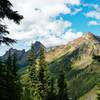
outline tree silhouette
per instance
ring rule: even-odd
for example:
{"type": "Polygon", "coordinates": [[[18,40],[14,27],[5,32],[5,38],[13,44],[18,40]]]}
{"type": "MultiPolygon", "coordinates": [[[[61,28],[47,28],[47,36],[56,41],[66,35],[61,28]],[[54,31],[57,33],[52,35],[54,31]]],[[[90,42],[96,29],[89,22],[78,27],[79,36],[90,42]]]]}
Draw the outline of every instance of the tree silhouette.
{"type": "MultiPolygon", "coordinates": [[[[37,99],[41,100],[38,98],[40,97],[38,91],[39,90],[38,87],[38,79],[37,75],[36,64],[37,64],[36,61],[36,57],[35,53],[34,44],[31,44],[31,47],[28,58],[29,66],[29,84],[31,84],[27,87],[30,89],[30,94],[33,100],[39,100],[37,99]]],[[[28,90],[27,88],[26,90],[28,90]]]]}
{"type": "Polygon", "coordinates": [[[46,100],[48,93],[49,87],[48,83],[49,85],[49,73],[48,66],[45,60],[45,55],[44,57],[45,50],[43,46],[41,46],[40,51],[39,64],[39,69],[38,76],[40,87],[39,85],[40,89],[40,93],[39,93],[42,98],[42,100],[46,100]]]}
{"type": "Polygon", "coordinates": [[[12,43],[16,41],[13,39],[8,38],[6,35],[9,34],[9,30],[8,32],[7,27],[5,24],[2,24],[2,20],[4,20],[4,18],[9,18],[7,19],[12,20],[17,24],[19,24],[21,19],[23,19],[23,16],[20,15],[16,12],[18,11],[13,11],[12,9],[13,5],[9,2],[11,1],[5,0],[0,0],[0,44],[5,43],[3,44],[10,45],[8,44],[12,43]]]}
{"type": "Polygon", "coordinates": [[[64,70],[63,66],[60,66],[59,74],[57,83],[58,85],[58,96],[57,100],[69,100],[68,93],[67,84],[64,70]]]}

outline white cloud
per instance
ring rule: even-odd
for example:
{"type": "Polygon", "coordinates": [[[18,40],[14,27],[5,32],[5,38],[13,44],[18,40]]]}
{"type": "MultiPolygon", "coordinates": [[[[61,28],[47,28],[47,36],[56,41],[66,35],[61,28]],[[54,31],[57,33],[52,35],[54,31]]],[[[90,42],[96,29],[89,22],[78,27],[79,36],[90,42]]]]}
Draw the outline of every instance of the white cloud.
{"type": "Polygon", "coordinates": [[[64,36],[63,34],[63,38],[68,42],[73,40],[82,36],[83,33],[81,32],[75,32],[71,29],[69,29],[65,34],[64,36]]]}
{"type": "MultiPolygon", "coordinates": [[[[65,43],[66,43],[71,40],[79,36],[80,36],[80,34],[76,32],[76,35],[72,30],[68,30],[65,34],[65,29],[71,28],[72,24],[71,22],[65,20],[59,19],[61,20],[55,20],[54,17],[55,17],[62,13],[65,14],[71,14],[72,12],[71,10],[66,4],[76,5],[80,5],[80,0],[46,0],[30,0],[30,2],[27,0],[11,0],[14,6],[14,9],[18,10],[18,12],[24,16],[24,18],[19,26],[11,22],[6,19],[5,20],[6,24],[7,23],[9,30],[12,33],[8,36],[17,40],[24,41],[22,40],[26,41],[26,44],[30,43],[30,41],[34,41],[39,40],[43,42],[46,46],[59,45],[65,43]]],[[[73,14],[75,14],[82,10],[80,9],[75,9],[75,13],[74,11],[73,14]]]]}
{"type": "Polygon", "coordinates": [[[86,7],[91,7],[93,10],[90,11],[85,14],[85,16],[92,18],[94,18],[98,20],[100,19],[100,6],[97,4],[85,4],[86,7]]]}
{"type": "Polygon", "coordinates": [[[71,29],[70,29],[62,35],[58,36],[54,35],[49,35],[45,37],[47,38],[43,39],[40,39],[40,40],[44,45],[48,47],[57,45],[66,44],[70,41],[71,41],[82,36],[83,33],[81,32],[75,32],[71,29]]]}
{"type": "Polygon", "coordinates": [[[88,25],[92,26],[91,25],[93,26],[100,25],[100,23],[96,21],[90,21],[89,20],[88,25]]]}
{"type": "Polygon", "coordinates": [[[80,5],[80,0],[65,0],[66,2],[67,3],[73,5],[80,5]]]}
{"type": "Polygon", "coordinates": [[[12,33],[9,35],[8,36],[14,39],[21,40],[26,40],[35,39],[36,38],[37,40],[37,37],[42,38],[43,37],[45,37],[49,35],[53,36],[51,34],[58,36],[60,36],[63,32],[64,34],[65,29],[69,27],[71,27],[72,23],[68,21],[60,20],[56,20],[54,21],[50,20],[47,22],[46,22],[42,20],[41,21],[39,20],[41,22],[37,22],[37,23],[30,26],[28,27],[32,30],[27,31],[29,30],[26,31],[26,30],[15,32],[13,32],[15,29],[14,30],[12,29],[12,33]]]}
{"type": "MultiPolygon", "coordinates": [[[[82,10],[80,9],[74,9],[74,11],[71,11],[71,8],[68,7],[68,5],[71,5],[71,7],[75,5],[80,6],[80,0],[10,0],[12,3],[14,7],[13,9],[17,10],[18,12],[24,16],[24,19],[22,20],[20,25],[17,25],[11,21],[5,19],[4,23],[7,24],[9,30],[11,34],[9,34],[9,38],[10,37],[14,39],[18,40],[17,44],[14,44],[13,47],[19,49],[27,49],[29,48],[32,41],[34,42],[37,40],[42,42],[45,46],[50,47],[48,46],[53,46],[57,45],[66,44],[67,42],[77,38],[81,36],[83,34],[80,32],[73,32],[72,29],[68,29],[72,27],[72,23],[68,21],[60,19],[61,20],[55,20],[54,18],[60,14],[70,14],[72,13],[74,15],[82,10]],[[67,32],[64,31],[67,29],[67,32]]],[[[3,49],[0,51],[0,55],[4,54],[4,52],[10,48],[4,45],[0,47],[3,49]]]]}
{"type": "Polygon", "coordinates": [[[98,11],[94,11],[96,10],[92,11],[91,11],[85,14],[85,16],[93,18],[100,19],[100,12],[98,11]]]}

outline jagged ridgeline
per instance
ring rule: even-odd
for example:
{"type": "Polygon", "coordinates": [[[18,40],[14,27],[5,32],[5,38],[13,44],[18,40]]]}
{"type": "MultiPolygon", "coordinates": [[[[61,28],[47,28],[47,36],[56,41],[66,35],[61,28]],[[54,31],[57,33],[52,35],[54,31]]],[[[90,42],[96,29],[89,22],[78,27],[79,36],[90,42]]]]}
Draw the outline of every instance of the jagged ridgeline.
{"type": "MultiPolygon", "coordinates": [[[[28,65],[28,56],[30,52],[30,50],[27,51],[23,50],[19,50],[11,48],[11,49],[8,50],[4,55],[0,57],[2,60],[3,61],[4,61],[8,58],[9,52],[10,50],[11,53],[11,57],[15,52],[17,57],[18,62],[17,60],[17,65],[20,67],[24,67],[28,65]]],[[[35,53],[38,58],[39,55],[41,46],[43,46],[45,49],[45,46],[41,43],[38,41],[37,41],[33,44],[35,48],[35,53]]]]}
{"type": "MultiPolygon", "coordinates": [[[[73,100],[77,100],[74,98],[78,98],[80,100],[95,100],[97,91],[97,85],[100,81],[100,37],[95,35],[91,33],[88,33],[75,40],[68,43],[69,44],[54,47],[50,48],[47,52],[45,50],[45,59],[48,64],[52,77],[54,77],[56,81],[56,79],[57,79],[60,66],[65,67],[64,68],[67,78],[68,82],[68,91],[69,97],[73,100]],[[63,66],[62,65],[63,63],[63,66]]],[[[30,51],[25,52],[25,50],[22,50],[10,49],[13,54],[14,51],[17,55],[18,62],[16,63],[20,66],[18,67],[24,67],[19,72],[19,73],[21,76],[21,81],[24,86],[27,83],[28,77],[27,78],[28,74],[28,55],[30,51]]],[[[42,46],[46,49],[44,45],[41,43],[37,41],[37,42],[33,44],[35,48],[35,53],[38,58],[40,51],[40,47],[42,46]]],[[[4,60],[8,57],[8,51],[0,58],[4,60]]]]}

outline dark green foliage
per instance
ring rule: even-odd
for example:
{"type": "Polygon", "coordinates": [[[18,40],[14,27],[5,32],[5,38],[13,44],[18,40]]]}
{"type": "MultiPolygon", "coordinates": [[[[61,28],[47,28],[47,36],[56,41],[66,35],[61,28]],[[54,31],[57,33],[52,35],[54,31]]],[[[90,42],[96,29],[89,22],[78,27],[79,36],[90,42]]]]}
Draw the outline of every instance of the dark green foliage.
{"type": "Polygon", "coordinates": [[[28,57],[28,61],[30,66],[32,66],[32,64],[35,64],[36,56],[35,55],[35,51],[33,43],[32,42],[31,47],[28,57]]]}
{"type": "Polygon", "coordinates": [[[0,89],[1,94],[0,95],[0,100],[20,100],[21,96],[21,86],[18,74],[17,73],[18,69],[16,65],[16,57],[14,53],[13,58],[12,60],[11,58],[11,54],[9,51],[9,56],[6,62],[6,65],[2,66],[2,76],[1,74],[0,79],[4,79],[2,80],[0,85],[2,89],[0,89]]]}
{"type": "Polygon", "coordinates": [[[37,58],[36,60],[35,54],[34,47],[32,43],[31,48],[28,58],[29,64],[29,86],[28,84],[25,88],[25,91],[29,93],[29,94],[23,96],[27,98],[28,96],[30,99],[29,100],[35,99],[33,100],[38,100],[40,96],[39,95],[38,90],[39,92],[39,87],[37,86],[39,86],[37,74],[36,64],[37,66],[36,62],[37,58]],[[29,96],[30,94],[30,97],[29,96]]]}
{"type": "Polygon", "coordinates": [[[56,85],[54,78],[51,78],[50,85],[50,90],[47,97],[47,100],[56,100],[57,96],[56,94],[55,83],[56,85]]]}
{"type": "Polygon", "coordinates": [[[23,98],[25,98],[25,97],[29,100],[55,100],[56,96],[54,89],[54,84],[55,84],[53,80],[50,81],[48,66],[46,62],[45,63],[45,59],[44,52],[45,52],[44,47],[41,46],[40,50],[40,54],[38,58],[37,59],[35,53],[34,49],[34,45],[32,43],[28,58],[29,64],[28,70],[29,74],[28,72],[29,78],[28,76],[27,86],[26,84],[23,90],[23,93],[22,100],[27,100],[23,98]]]}
{"type": "Polygon", "coordinates": [[[97,96],[97,100],[100,100],[100,93],[98,93],[97,96]]]}
{"type": "Polygon", "coordinates": [[[31,99],[30,88],[26,87],[25,87],[23,90],[22,100],[33,100],[31,99]]]}
{"type": "Polygon", "coordinates": [[[73,100],[76,96],[78,98],[82,96],[92,89],[98,82],[99,80],[100,75],[95,73],[88,73],[84,72],[82,73],[78,76],[74,77],[73,79],[69,80],[69,86],[68,87],[70,92],[69,93],[70,96],[73,100]],[[81,82],[81,86],[80,84],[81,82]]]}
{"type": "Polygon", "coordinates": [[[67,84],[66,80],[63,66],[60,66],[60,68],[58,80],[57,82],[58,86],[58,96],[57,100],[69,100],[68,93],[67,84]]]}
{"type": "Polygon", "coordinates": [[[6,84],[5,77],[5,72],[6,74],[5,69],[5,67],[0,59],[0,100],[6,99],[7,97],[7,92],[5,92],[6,84]]]}
{"type": "Polygon", "coordinates": [[[6,34],[10,34],[9,33],[7,29],[6,25],[4,25],[2,24],[2,20],[5,18],[7,18],[14,21],[15,23],[19,24],[21,19],[23,19],[23,16],[20,15],[16,12],[18,11],[13,11],[12,8],[12,4],[7,0],[0,0],[0,44],[3,43],[7,44],[8,45],[11,43],[16,42],[14,40],[7,37],[6,38],[6,34]]]}
{"type": "Polygon", "coordinates": [[[15,52],[13,55],[13,59],[12,62],[13,60],[12,64],[13,68],[12,66],[12,73],[13,79],[12,80],[14,88],[14,100],[20,100],[21,98],[22,93],[21,95],[22,92],[22,87],[21,89],[22,86],[20,82],[20,78],[18,74],[18,71],[17,60],[15,52]]]}
{"type": "Polygon", "coordinates": [[[47,63],[45,62],[45,58],[44,53],[45,51],[43,47],[41,45],[40,54],[39,61],[39,65],[38,78],[40,87],[39,85],[40,93],[41,98],[42,96],[42,100],[46,100],[48,93],[49,89],[48,91],[49,87],[48,84],[49,86],[49,78],[48,73],[49,75],[47,63]]]}
{"type": "Polygon", "coordinates": [[[100,88],[98,87],[97,99],[98,100],[100,100],[100,88]]]}
{"type": "Polygon", "coordinates": [[[69,54],[64,54],[66,55],[62,56],[59,58],[53,61],[49,64],[51,73],[55,73],[56,77],[58,76],[59,72],[59,67],[57,66],[62,66],[62,62],[63,64],[65,72],[66,71],[70,71],[71,69],[71,65],[72,63],[70,59],[71,59],[72,55],[72,54],[67,55],[69,54]]]}
{"type": "Polygon", "coordinates": [[[99,62],[100,62],[100,55],[94,55],[93,58],[95,60],[99,62]]]}
{"type": "Polygon", "coordinates": [[[32,43],[30,53],[28,57],[29,65],[29,75],[31,86],[34,86],[37,82],[37,78],[36,65],[36,60],[34,48],[34,47],[32,43]]]}

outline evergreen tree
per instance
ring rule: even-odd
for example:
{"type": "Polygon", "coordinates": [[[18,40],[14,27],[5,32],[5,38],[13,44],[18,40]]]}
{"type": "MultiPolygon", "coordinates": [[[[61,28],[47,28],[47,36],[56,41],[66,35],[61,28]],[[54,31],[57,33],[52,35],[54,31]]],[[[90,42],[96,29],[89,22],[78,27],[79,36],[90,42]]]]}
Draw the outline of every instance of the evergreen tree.
{"type": "Polygon", "coordinates": [[[74,98],[74,100],[78,100],[76,95],[74,98]]]}
{"type": "Polygon", "coordinates": [[[68,96],[67,85],[66,79],[63,66],[61,66],[60,69],[57,83],[58,85],[58,95],[57,99],[60,100],[69,100],[68,96]]]}
{"type": "Polygon", "coordinates": [[[36,58],[35,53],[34,44],[32,42],[31,47],[31,48],[29,52],[28,57],[29,66],[32,66],[34,64],[35,66],[35,62],[36,58]]]}
{"type": "Polygon", "coordinates": [[[10,42],[11,43],[16,42],[14,40],[9,38],[6,36],[5,35],[9,34],[9,30],[8,32],[6,25],[4,25],[2,24],[2,20],[5,18],[7,18],[14,21],[15,23],[19,24],[20,20],[23,19],[23,16],[20,15],[16,12],[18,11],[13,11],[12,8],[12,3],[11,5],[10,1],[6,0],[0,0],[0,44],[3,43],[7,44],[8,46],[10,42]]]}
{"type": "Polygon", "coordinates": [[[55,87],[55,83],[54,78],[51,78],[50,83],[50,90],[48,94],[47,100],[56,100],[56,98],[55,87]]]}
{"type": "Polygon", "coordinates": [[[11,55],[11,51],[9,49],[8,53],[8,57],[6,61],[7,70],[10,71],[11,71],[12,67],[12,62],[11,55]]]}
{"type": "Polygon", "coordinates": [[[1,97],[0,95],[0,99],[3,100],[20,100],[21,96],[21,88],[20,79],[17,73],[18,71],[16,64],[16,60],[15,53],[12,60],[11,58],[11,54],[9,50],[9,55],[7,60],[6,63],[3,75],[2,78],[3,76],[3,80],[2,87],[4,87],[3,92],[3,96],[1,97]]]}
{"type": "Polygon", "coordinates": [[[22,90],[20,80],[20,76],[18,75],[18,71],[17,60],[15,52],[13,55],[12,65],[13,69],[12,67],[12,72],[13,80],[12,78],[13,91],[14,100],[20,100],[22,95],[21,96],[22,90]]]}
{"type": "Polygon", "coordinates": [[[35,85],[36,83],[34,82],[37,82],[37,78],[36,67],[36,58],[34,49],[34,45],[32,43],[31,48],[28,58],[29,64],[29,75],[31,87],[35,85]]]}
{"type": "Polygon", "coordinates": [[[6,86],[4,85],[6,85],[5,76],[5,67],[2,61],[1,60],[0,58],[0,100],[5,100],[7,97],[7,92],[5,90],[6,86]]]}
{"type": "MultiPolygon", "coordinates": [[[[2,75],[3,67],[2,60],[0,58],[0,76],[2,75]]],[[[0,78],[1,78],[2,77],[0,77],[0,78]]]]}
{"type": "Polygon", "coordinates": [[[12,72],[12,65],[11,56],[11,52],[9,50],[9,54],[8,57],[6,61],[6,67],[5,71],[6,71],[5,79],[7,84],[6,83],[6,88],[7,88],[6,92],[9,91],[7,94],[7,98],[9,98],[6,100],[13,100],[13,94],[12,96],[13,92],[12,88],[13,90],[12,83],[13,85],[12,81],[13,77],[12,72]]]}
{"type": "Polygon", "coordinates": [[[30,92],[30,88],[29,88],[26,86],[23,90],[22,100],[32,100],[30,92]]]}
{"type": "Polygon", "coordinates": [[[30,87],[29,85],[30,91],[30,95],[31,95],[33,100],[38,100],[39,99],[38,88],[38,79],[37,75],[36,62],[36,58],[35,53],[34,46],[32,43],[31,48],[28,58],[29,64],[29,80],[30,84],[29,82],[30,87]]]}
{"type": "Polygon", "coordinates": [[[45,56],[44,55],[45,51],[43,46],[41,46],[40,51],[39,64],[38,76],[40,87],[39,85],[40,91],[40,93],[39,91],[41,98],[42,96],[42,100],[46,100],[48,94],[49,88],[49,84],[48,86],[49,82],[49,78],[48,74],[49,74],[47,63],[45,61],[45,56]]]}

